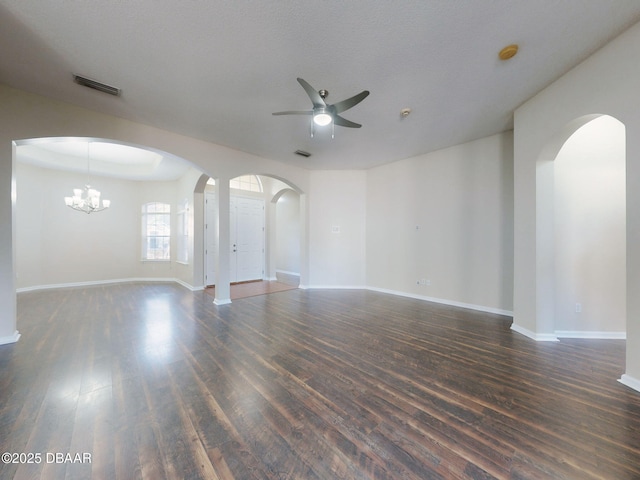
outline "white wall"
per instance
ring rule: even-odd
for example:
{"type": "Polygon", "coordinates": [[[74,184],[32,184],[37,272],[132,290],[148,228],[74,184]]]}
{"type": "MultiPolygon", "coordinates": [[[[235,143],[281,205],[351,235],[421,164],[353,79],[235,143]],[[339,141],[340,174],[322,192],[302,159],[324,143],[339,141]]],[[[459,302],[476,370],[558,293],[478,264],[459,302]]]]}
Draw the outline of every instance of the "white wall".
{"type": "Polygon", "coordinates": [[[625,130],[620,122],[609,116],[602,116],[584,125],[567,140],[555,159],[555,266],[556,270],[555,303],[556,333],[562,336],[586,336],[591,332],[601,335],[606,332],[623,334],[626,329],[626,289],[625,130]]]}
{"type": "MultiPolygon", "coordinates": [[[[230,178],[250,172],[258,172],[287,180],[301,192],[307,193],[309,174],[307,170],[242,152],[208,142],[88,110],[8,87],[0,84],[0,196],[0,287],[0,343],[17,341],[16,314],[16,286],[14,252],[15,234],[13,211],[15,207],[14,182],[14,146],[25,139],[48,137],[83,137],[100,138],[128,144],[139,145],[167,152],[191,162],[198,168],[222,182],[227,182],[230,178]]],[[[222,224],[220,246],[224,252],[228,244],[228,215],[221,218],[222,224]]],[[[227,284],[226,292],[222,285],[216,292],[228,293],[228,276],[220,279],[222,284],[227,284]]],[[[305,242],[302,254],[303,263],[309,261],[305,242]]],[[[308,276],[308,269],[306,265],[301,268],[303,277],[308,276]]],[[[303,237],[306,233],[306,209],[302,217],[305,224],[303,237]]],[[[228,196],[228,187],[224,197],[219,199],[222,204],[228,196]]]]}
{"type": "Polygon", "coordinates": [[[553,335],[555,328],[555,293],[553,187],[553,170],[549,168],[566,139],[583,124],[601,114],[608,114],[621,121],[626,128],[626,235],[627,317],[626,370],[622,380],[640,391],[640,296],[636,294],[640,289],[640,109],[638,109],[640,73],[640,23],[628,30],[517,109],[514,115],[514,185],[515,189],[514,208],[515,215],[514,258],[514,328],[527,335],[543,340],[553,335]]]}
{"type": "MultiPolygon", "coordinates": [[[[176,214],[185,199],[187,200],[189,209],[187,213],[189,229],[188,230],[188,260],[186,264],[174,262],[174,276],[180,280],[193,287],[198,288],[203,287],[203,265],[196,266],[194,262],[204,263],[203,252],[203,237],[202,232],[204,217],[203,205],[204,199],[202,192],[195,194],[194,189],[198,181],[202,175],[202,172],[194,168],[189,168],[187,172],[176,182],[175,189],[175,197],[173,203],[176,214]],[[195,237],[196,231],[196,216],[200,216],[197,230],[198,238],[195,237]]],[[[178,231],[177,224],[172,227],[177,234],[178,231]]],[[[177,214],[173,216],[174,220],[178,220],[177,214]]],[[[177,255],[177,243],[174,251],[177,255]]],[[[173,254],[174,259],[178,258],[173,254]]]]}
{"type": "Polygon", "coordinates": [[[89,215],[75,211],[65,206],[63,198],[70,195],[73,188],[81,188],[86,182],[86,176],[31,166],[17,162],[16,237],[16,263],[17,287],[22,288],[136,277],[136,265],[139,261],[139,214],[130,205],[138,205],[134,183],[104,178],[95,178],[91,185],[101,191],[104,198],[112,199],[112,206],[107,210],[89,215]]]}
{"type": "Polygon", "coordinates": [[[298,194],[292,190],[288,190],[278,198],[276,206],[276,270],[300,275],[300,199],[298,194]]]}
{"type": "MultiPolygon", "coordinates": [[[[63,196],[68,196],[73,188],[82,187],[86,181],[86,176],[28,165],[18,162],[16,170],[17,195],[16,208],[16,264],[17,288],[24,289],[46,286],[137,278],[176,278],[175,262],[142,262],[140,241],[141,223],[140,208],[143,203],[157,201],[172,204],[172,218],[175,222],[177,182],[139,182],[103,177],[94,177],[91,184],[102,192],[103,197],[112,200],[111,207],[107,210],[89,215],[74,211],[64,205],[63,196]]],[[[175,260],[175,244],[172,255],[175,260]]]]}
{"type": "Polygon", "coordinates": [[[366,254],[365,235],[366,213],[366,171],[314,171],[310,173],[309,208],[309,233],[308,237],[309,249],[310,287],[364,287],[366,280],[366,254]]]}
{"type": "Polygon", "coordinates": [[[375,288],[502,312],[512,311],[512,207],[513,201],[512,178],[512,134],[509,132],[371,169],[367,176],[367,284],[375,288]],[[417,285],[421,279],[427,280],[430,285],[417,285]]]}

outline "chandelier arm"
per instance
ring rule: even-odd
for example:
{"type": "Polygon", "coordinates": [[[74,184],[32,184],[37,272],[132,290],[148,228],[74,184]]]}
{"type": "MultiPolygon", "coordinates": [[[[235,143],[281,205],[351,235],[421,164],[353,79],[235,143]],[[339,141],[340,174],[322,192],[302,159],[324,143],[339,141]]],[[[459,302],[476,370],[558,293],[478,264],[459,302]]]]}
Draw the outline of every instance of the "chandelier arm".
{"type": "Polygon", "coordinates": [[[110,201],[106,199],[101,199],[101,192],[91,187],[89,180],[90,180],[90,142],[87,142],[87,183],[85,184],[84,189],[73,189],[73,196],[69,197],[64,197],[65,205],[77,211],[80,211],[89,214],[93,212],[100,212],[110,207],[110,201]]]}

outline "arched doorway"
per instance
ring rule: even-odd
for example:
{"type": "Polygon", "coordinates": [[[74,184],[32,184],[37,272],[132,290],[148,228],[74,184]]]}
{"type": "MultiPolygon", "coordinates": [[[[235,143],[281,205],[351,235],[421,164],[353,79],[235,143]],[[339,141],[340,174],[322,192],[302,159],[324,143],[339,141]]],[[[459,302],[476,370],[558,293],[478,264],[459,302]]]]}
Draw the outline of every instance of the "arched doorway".
{"type": "MultiPolygon", "coordinates": [[[[523,303],[524,297],[517,298],[523,310],[530,309],[535,312],[534,322],[530,323],[532,330],[524,327],[519,323],[514,322],[512,329],[539,341],[554,341],[558,339],[556,320],[556,222],[555,193],[556,187],[555,178],[556,158],[568,139],[583,126],[603,115],[592,114],[577,118],[568,123],[549,139],[538,156],[535,166],[535,224],[535,265],[528,273],[530,281],[525,282],[530,285],[530,299],[523,303]]],[[[571,301],[574,309],[579,301],[571,301]]],[[[519,290],[524,293],[524,281],[519,290]]]]}
{"type": "Polygon", "coordinates": [[[189,162],[169,153],[140,145],[93,137],[52,137],[16,141],[16,183],[18,192],[16,202],[16,254],[17,291],[126,281],[134,278],[154,280],[167,279],[190,285],[192,280],[186,244],[177,241],[178,219],[185,215],[178,205],[191,204],[190,194],[178,181],[193,175],[195,170],[189,162]],[[93,189],[101,191],[103,199],[112,200],[108,209],[88,215],[66,208],[65,199],[90,182],[93,189]],[[153,203],[168,205],[165,217],[172,219],[165,232],[159,232],[157,224],[152,230],[141,228],[142,207],[153,203]],[[162,256],[149,254],[164,240],[167,248],[162,256]]]}
{"type": "Polygon", "coordinates": [[[300,209],[300,194],[294,190],[289,188],[285,188],[277,192],[274,196],[271,201],[275,205],[276,215],[276,239],[275,258],[274,262],[276,274],[291,281],[295,281],[299,284],[300,272],[300,258],[301,250],[300,246],[301,228],[300,220],[301,216],[300,209]]]}
{"type": "Polygon", "coordinates": [[[558,337],[611,338],[625,338],[626,326],[626,236],[625,129],[622,123],[610,116],[603,115],[582,126],[569,137],[556,156],[554,163],[554,234],[555,256],[555,332],[558,337]]]}
{"type": "MultiPolygon", "coordinates": [[[[252,280],[279,281],[277,269],[278,253],[283,241],[292,242],[297,255],[298,272],[286,272],[298,274],[294,282],[298,285],[302,261],[303,222],[301,193],[297,187],[286,180],[266,174],[246,174],[231,179],[227,182],[218,178],[212,179],[203,175],[195,189],[203,194],[204,210],[204,219],[201,230],[203,249],[202,261],[203,283],[208,286],[222,286],[216,289],[216,303],[221,305],[230,301],[231,291],[227,297],[224,286],[225,281],[230,285],[252,280]],[[252,211],[257,204],[260,210],[260,222],[250,222],[250,226],[255,224],[259,227],[254,233],[261,244],[260,251],[258,279],[255,273],[246,278],[238,276],[239,266],[242,262],[236,257],[241,254],[240,250],[238,232],[245,233],[250,229],[245,223],[247,215],[238,214],[238,209],[246,207],[252,211]],[[284,222],[282,215],[278,216],[278,201],[284,192],[289,192],[294,195],[296,204],[296,238],[289,237],[283,240],[283,235],[278,233],[284,222]],[[229,207],[228,217],[224,219],[221,210],[226,203],[229,207]],[[221,201],[226,190],[228,197],[227,202],[221,201]],[[226,268],[227,263],[229,272],[221,272],[221,268],[226,268]],[[225,241],[230,248],[224,247],[225,241]]],[[[278,292],[278,287],[274,285],[265,289],[278,292]]],[[[292,285],[292,279],[288,276],[287,283],[292,285]]],[[[291,228],[291,219],[287,218],[287,224],[291,228]]],[[[200,236],[196,230],[196,237],[200,236]]]]}

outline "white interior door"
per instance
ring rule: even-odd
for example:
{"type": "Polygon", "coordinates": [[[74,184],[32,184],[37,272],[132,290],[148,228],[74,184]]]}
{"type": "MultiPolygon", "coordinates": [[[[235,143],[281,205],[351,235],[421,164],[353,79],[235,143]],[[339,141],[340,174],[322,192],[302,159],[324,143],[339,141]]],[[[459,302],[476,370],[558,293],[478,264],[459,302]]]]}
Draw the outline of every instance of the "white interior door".
{"type": "Polygon", "coordinates": [[[264,275],[264,225],[265,221],[264,206],[264,200],[260,199],[244,197],[231,197],[230,227],[231,231],[231,282],[239,282],[262,279],[264,275]]]}
{"type": "Polygon", "coordinates": [[[218,232],[217,209],[215,193],[211,192],[205,192],[205,285],[209,286],[215,284],[216,278],[215,268],[216,264],[216,253],[218,249],[218,232]]]}

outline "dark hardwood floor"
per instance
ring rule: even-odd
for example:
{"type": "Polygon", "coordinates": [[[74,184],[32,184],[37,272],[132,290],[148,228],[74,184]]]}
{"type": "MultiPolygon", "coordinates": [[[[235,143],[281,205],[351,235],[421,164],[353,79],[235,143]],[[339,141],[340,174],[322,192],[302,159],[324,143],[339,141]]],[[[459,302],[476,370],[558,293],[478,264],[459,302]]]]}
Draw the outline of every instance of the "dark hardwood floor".
{"type": "Polygon", "coordinates": [[[214,306],[210,294],[190,291],[173,284],[131,284],[19,294],[18,327],[23,336],[17,344],[0,346],[0,452],[14,453],[0,468],[0,478],[87,479],[429,479],[434,478],[595,479],[640,479],[640,394],[615,381],[624,371],[624,341],[565,340],[555,343],[537,343],[511,331],[509,318],[365,291],[294,290],[242,299],[221,307],[214,306]]]}
{"type": "MultiPolygon", "coordinates": [[[[276,280],[271,281],[263,280],[235,283],[230,285],[230,298],[234,300],[258,295],[262,295],[284,291],[298,288],[299,282],[299,277],[285,274],[278,273],[276,280]]],[[[208,286],[204,291],[215,298],[215,286],[208,286]]]]}

